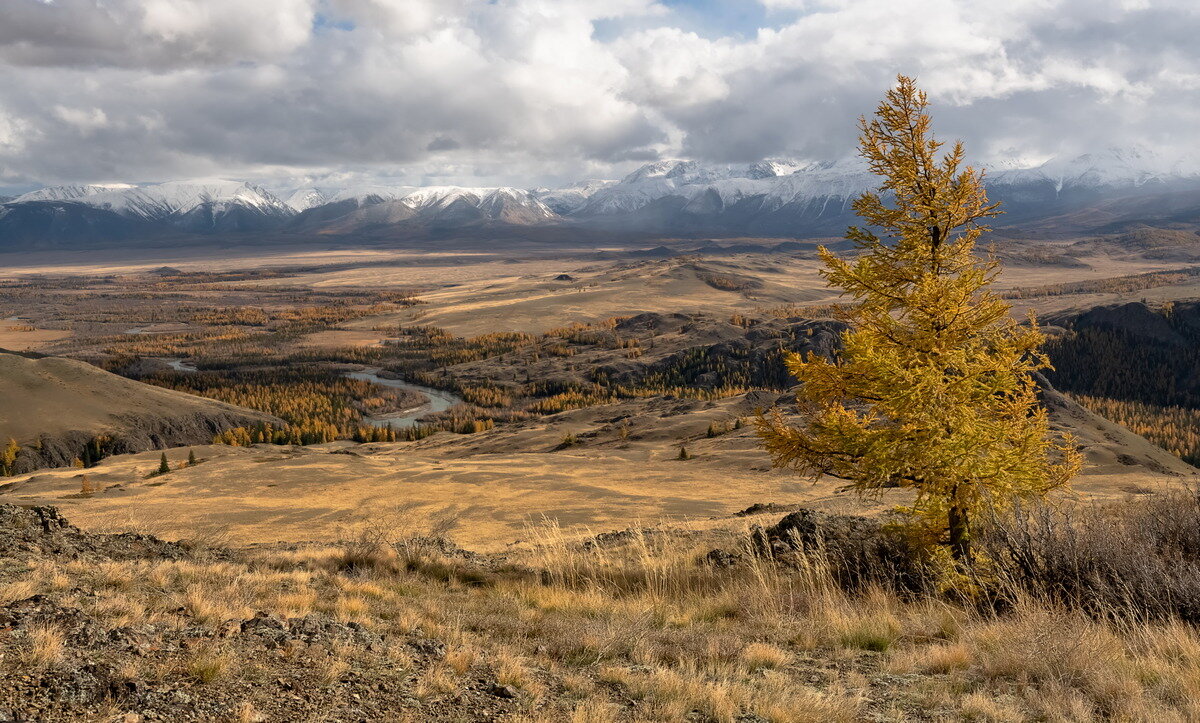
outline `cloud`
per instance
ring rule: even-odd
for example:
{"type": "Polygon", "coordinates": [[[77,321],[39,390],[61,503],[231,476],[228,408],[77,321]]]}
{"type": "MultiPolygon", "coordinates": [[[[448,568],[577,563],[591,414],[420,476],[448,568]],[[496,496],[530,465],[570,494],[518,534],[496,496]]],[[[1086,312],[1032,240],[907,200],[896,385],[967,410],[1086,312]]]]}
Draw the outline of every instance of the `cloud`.
{"type": "Polygon", "coordinates": [[[297,51],[309,40],[315,16],[315,0],[69,0],[9,0],[0,9],[0,61],[17,66],[60,66],[144,68],[153,72],[165,68],[269,60],[297,51]]]}
{"type": "Polygon", "coordinates": [[[1043,155],[1114,144],[1149,143],[1169,149],[1194,146],[1200,121],[1200,12],[1185,0],[761,0],[772,27],[717,34],[718,16],[698,35],[695,5],[687,12],[650,0],[4,0],[0,13],[0,186],[68,181],[143,180],[217,174],[270,180],[387,177],[409,182],[538,184],[620,174],[644,160],[676,154],[729,163],[783,155],[811,158],[838,157],[852,151],[857,116],[870,112],[897,72],[917,75],[933,101],[940,135],[964,138],[976,156],[1043,155]]]}

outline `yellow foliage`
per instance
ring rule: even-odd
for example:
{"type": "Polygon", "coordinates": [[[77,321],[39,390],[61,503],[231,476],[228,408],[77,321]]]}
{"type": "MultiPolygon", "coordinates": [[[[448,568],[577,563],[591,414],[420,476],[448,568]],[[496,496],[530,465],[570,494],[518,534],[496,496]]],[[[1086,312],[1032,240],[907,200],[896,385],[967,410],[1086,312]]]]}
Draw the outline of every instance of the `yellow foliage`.
{"type": "Polygon", "coordinates": [[[846,236],[860,253],[844,259],[822,247],[825,279],[855,302],[840,314],[849,324],[838,359],[790,354],[786,366],[802,383],[798,398],[803,423],[794,427],[778,414],[758,420],[763,443],[776,465],[847,478],[860,493],[896,486],[912,488],[917,494],[909,513],[938,539],[948,532],[952,555],[959,560],[969,557],[969,518],[983,506],[1001,506],[1015,497],[1041,495],[1071,479],[1080,463],[1070,439],[1053,441],[1045,409],[1039,403],[1033,373],[1049,365],[1040,348],[1044,339],[1031,315],[1028,325],[1020,325],[1009,315],[1010,307],[989,289],[999,270],[995,258],[979,259],[974,250],[987,218],[998,215],[997,205],[988,203],[980,172],[962,164],[965,150],[960,142],[939,158],[940,143],[931,137],[926,97],[910,79],[901,75],[872,120],[861,119],[860,152],[883,182],[877,193],[865,193],[853,203],[856,212],[869,226],[850,228],[846,236]]]}

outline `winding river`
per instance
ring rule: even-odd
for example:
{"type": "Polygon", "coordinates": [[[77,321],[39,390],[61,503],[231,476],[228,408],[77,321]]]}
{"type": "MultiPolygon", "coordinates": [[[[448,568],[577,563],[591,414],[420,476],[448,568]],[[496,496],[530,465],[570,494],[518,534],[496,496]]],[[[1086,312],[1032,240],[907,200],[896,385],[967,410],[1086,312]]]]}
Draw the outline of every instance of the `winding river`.
{"type": "Polygon", "coordinates": [[[364,418],[373,425],[382,427],[390,425],[397,428],[415,425],[418,419],[428,414],[440,412],[464,401],[460,398],[449,392],[406,382],[402,380],[383,378],[378,375],[379,368],[352,372],[344,372],[345,377],[362,380],[385,386],[412,391],[425,396],[428,401],[419,407],[391,414],[375,416],[364,418]]]}
{"type": "Polygon", "coordinates": [[[174,370],[182,372],[195,372],[199,370],[193,363],[182,359],[174,358],[163,358],[159,360],[165,362],[174,370]]]}
{"type": "MultiPolygon", "coordinates": [[[[414,408],[389,414],[374,416],[365,416],[364,420],[375,426],[382,427],[390,425],[395,428],[415,425],[418,419],[428,414],[440,412],[463,402],[461,398],[449,392],[410,383],[402,380],[379,377],[380,368],[370,368],[359,371],[347,371],[342,374],[349,378],[366,381],[384,386],[412,391],[422,395],[427,399],[426,403],[414,408]]],[[[180,359],[161,358],[173,369],[182,372],[194,372],[198,370],[193,363],[180,359]]]]}

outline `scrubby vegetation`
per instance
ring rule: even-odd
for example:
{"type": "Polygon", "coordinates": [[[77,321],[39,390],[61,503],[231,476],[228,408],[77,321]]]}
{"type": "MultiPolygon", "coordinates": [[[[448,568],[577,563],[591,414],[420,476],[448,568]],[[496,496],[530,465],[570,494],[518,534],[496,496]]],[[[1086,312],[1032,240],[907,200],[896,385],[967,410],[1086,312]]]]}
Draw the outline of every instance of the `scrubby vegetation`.
{"type": "MultiPolygon", "coordinates": [[[[376,527],[340,546],[267,547],[241,553],[196,543],[184,546],[81,535],[50,525],[63,551],[0,570],[0,613],[11,631],[1,638],[0,704],[69,717],[116,717],[130,710],[170,717],[233,718],[245,710],[272,719],[320,716],[397,719],[640,721],[712,720],[826,721],[958,719],[1184,721],[1200,715],[1195,665],[1200,658],[1200,635],[1193,626],[1200,503],[1181,497],[1068,515],[1042,509],[1007,518],[981,536],[981,548],[995,563],[979,572],[993,594],[972,589],[905,591],[881,575],[846,586],[833,572],[852,551],[829,546],[757,552],[745,528],[700,534],[656,527],[577,542],[552,525],[533,528],[528,545],[500,557],[473,556],[430,534],[453,529],[441,520],[386,527],[414,531],[394,538],[376,527]]],[[[824,534],[836,538],[837,522],[829,519],[824,534]]],[[[19,532],[40,539],[41,525],[19,532]]]]}

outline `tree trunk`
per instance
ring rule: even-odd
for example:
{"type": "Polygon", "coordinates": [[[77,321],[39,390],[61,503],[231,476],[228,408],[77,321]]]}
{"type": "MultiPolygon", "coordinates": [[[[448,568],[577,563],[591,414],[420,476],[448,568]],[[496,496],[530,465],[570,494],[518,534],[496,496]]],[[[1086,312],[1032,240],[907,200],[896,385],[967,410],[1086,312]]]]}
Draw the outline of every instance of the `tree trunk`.
{"type": "Polygon", "coordinates": [[[969,564],[971,560],[971,546],[969,524],[969,510],[964,506],[956,504],[950,508],[948,519],[949,541],[952,557],[958,564],[969,564]]]}

